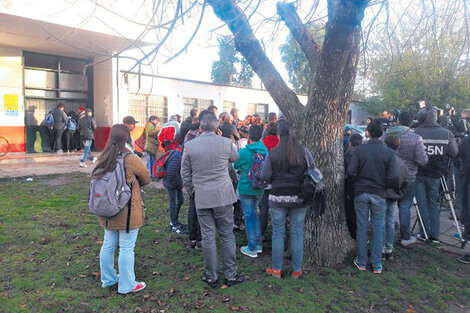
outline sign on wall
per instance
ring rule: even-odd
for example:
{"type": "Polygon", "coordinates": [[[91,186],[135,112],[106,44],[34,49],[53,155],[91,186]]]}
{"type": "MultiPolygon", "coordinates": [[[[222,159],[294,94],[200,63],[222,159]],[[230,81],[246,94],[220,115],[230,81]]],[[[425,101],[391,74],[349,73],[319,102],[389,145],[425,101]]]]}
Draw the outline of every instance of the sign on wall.
{"type": "Polygon", "coordinates": [[[19,106],[18,95],[9,94],[5,94],[4,97],[4,104],[5,116],[18,116],[19,114],[19,106]]]}

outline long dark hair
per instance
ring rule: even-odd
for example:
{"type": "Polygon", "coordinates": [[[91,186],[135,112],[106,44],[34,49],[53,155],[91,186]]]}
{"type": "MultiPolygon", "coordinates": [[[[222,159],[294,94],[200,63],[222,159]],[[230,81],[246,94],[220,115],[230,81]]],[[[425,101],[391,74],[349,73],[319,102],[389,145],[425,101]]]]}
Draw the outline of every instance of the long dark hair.
{"type": "Polygon", "coordinates": [[[117,124],[112,126],[109,140],[104,150],[99,157],[98,163],[93,171],[92,176],[97,177],[102,176],[107,173],[115,170],[116,166],[116,161],[118,154],[125,150],[125,144],[130,142],[130,132],[128,127],[124,124],[117,124]]]}
{"type": "Polygon", "coordinates": [[[271,162],[274,168],[281,169],[279,170],[283,172],[287,172],[291,169],[301,166],[303,164],[304,156],[303,149],[296,138],[292,133],[290,123],[286,121],[282,122],[278,124],[277,132],[280,137],[279,145],[272,149],[269,154],[271,162]]]}

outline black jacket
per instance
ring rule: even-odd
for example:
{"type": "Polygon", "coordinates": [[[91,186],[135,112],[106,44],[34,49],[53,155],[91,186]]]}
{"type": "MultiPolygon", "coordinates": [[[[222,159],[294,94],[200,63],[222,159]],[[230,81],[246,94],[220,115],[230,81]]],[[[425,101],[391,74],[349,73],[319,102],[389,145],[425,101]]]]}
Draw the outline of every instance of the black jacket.
{"type": "Polygon", "coordinates": [[[348,166],[347,173],[354,181],[355,195],[357,196],[363,193],[369,193],[377,195],[386,199],[386,188],[399,189],[400,171],[394,151],[384,146],[380,139],[371,139],[368,143],[358,146],[354,149],[352,158],[348,166]]]}
{"type": "Polygon", "coordinates": [[[401,157],[397,155],[397,161],[400,172],[398,186],[399,184],[399,189],[388,188],[386,194],[386,198],[392,200],[398,200],[402,198],[405,194],[407,190],[409,184],[410,178],[407,165],[401,157]]]}
{"type": "Polygon", "coordinates": [[[458,154],[460,159],[461,159],[465,177],[470,181],[470,134],[467,134],[462,141],[459,148],[459,152],[458,154]]]}
{"type": "Polygon", "coordinates": [[[291,168],[286,172],[282,171],[272,163],[269,154],[266,158],[261,175],[262,179],[273,185],[270,194],[278,196],[285,196],[300,195],[302,186],[307,168],[307,163],[306,158],[308,158],[310,166],[314,168],[315,163],[311,152],[306,148],[304,148],[304,154],[302,157],[302,162],[301,166],[295,168],[291,168]]]}
{"type": "Polygon", "coordinates": [[[50,113],[53,115],[54,121],[53,129],[65,129],[67,123],[67,119],[68,119],[67,115],[64,111],[57,108],[50,113]]]}
{"type": "Polygon", "coordinates": [[[97,127],[96,124],[94,117],[90,116],[84,116],[86,117],[80,119],[78,125],[78,129],[80,133],[80,137],[84,140],[94,140],[94,133],[97,127]]]}
{"type": "Polygon", "coordinates": [[[418,176],[425,176],[437,178],[443,176],[447,165],[448,157],[455,157],[458,153],[458,146],[452,133],[448,130],[438,124],[434,120],[428,119],[421,124],[415,131],[416,134],[420,135],[423,139],[428,156],[428,163],[424,166],[418,168],[418,176]]]}
{"type": "Polygon", "coordinates": [[[191,128],[192,121],[193,117],[191,116],[190,116],[185,120],[183,121],[180,128],[179,143],[183,145],[184,141],[186,135],[189,131],[191,128]]]}
{"type": "Polygon", "coordinates": [[[240,136],[236,128],[233,124],[226,122],[223,123],[223,124],[219,126],[220,131],[222,132],[222,136],[230,139],[234,144],[238,144],[237,143],[240,138],[240,136]]]}

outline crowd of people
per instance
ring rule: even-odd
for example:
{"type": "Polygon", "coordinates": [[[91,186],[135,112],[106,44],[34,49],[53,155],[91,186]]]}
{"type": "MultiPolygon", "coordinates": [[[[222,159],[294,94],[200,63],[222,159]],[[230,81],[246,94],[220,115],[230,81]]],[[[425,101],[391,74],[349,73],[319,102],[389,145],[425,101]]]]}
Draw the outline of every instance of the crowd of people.
{"type": "MultiPolygon", "coordinates": [[[[124,157],[127,183],[132,187],[132,203],[115,216],[99,220],[105,231],[100,257],[103,288],[118,283],[118,293],[138,292],[146,287],[145,283],[136,281],[134,271],[134,249],[138,230],[143,224],[145,212],[139,188],[161,177],[169,199],[169,227],[174,234],[188,236],[187,248],[202,250],[205,268],[202,280],[214,289],[219,283],[216,237],[217,233],[222,251],[223,273],[228,287],[245,281],[245,276],[237,271],[234,230],[245,231],[247,244],[240,247],[240,253],[252,259],[262,253],[269,215],[272,229],[272,264],[265,270],[268,275],[281,278],[283,269],[285,232],[288,225],[290,233],[290,249],[292,256],[290,275],[294,278],[302,277],[304,219],[309,206],[300,194],[307,169],[315,167],[315,161],[310,151],[299,143],[293,132],[290,122],[270,112],[265,122],[255,114],[240,121],[237,108],[219,115],[216,107],[212,105],[205,110],[192,109],[189,116],[182,122],[179,115],[172,116],[161,127],[157,116],[150,117],[140,138],[135,143],[129,134],[138,122],[131,116],[124,117],[123,124],[113,125],[108,143],[93,172],[93,177],[98,177],[116,169],[117,158],[124,157]],[[188,198],[188,224],[180,222],[180,211],[185,201],[185,191],[188,198]],[[114,267],[113,254],[119,242],[119,277],[114,267]],[[135,146],[141,147],[146,155],[146,162],[141,161],[135,146]]],[[[383,273],[382,261],[393,256],[395,237],[395,210],[399,212],[399,236],[401,245],[407,247],[417,242],[417,238],[411,235],[410,209],[416,197],[423,221],[423,226],[418,237],[423,240],[425,231],[430,241],[439,242],[440,233],[438,201],[440,178],[444,176],[448,157],[459,158],[464,173],[461,177],[463,198],[460,215],[465,225],[465,238],[470,237],[469,217],[470,165],[470,138],[466,135],[459,147],[451,132],[437,124],[437,115],[433,109],[425,109],[418,114],[420,126],[413,131],[413,115],[408,112],[401,112],[396,126],[385,129],[380,119],[373,119],[367,126],[365,138],[357,134],[350,136],[344,158],[346,176],[345,189],[346,201],[345,210],[349,231],[357,243],[357,256],[353,262],[359,270],[365,271],[371,263],[373,273],[383,273]]],[[[462,117],[470,129],[470,110],[463,110],[462,117]]],[[[470,255],[459,258],[464,263],[470,263],[470,255]]],[[[87,129],[90,123],[82,122],[87,129]]]]}

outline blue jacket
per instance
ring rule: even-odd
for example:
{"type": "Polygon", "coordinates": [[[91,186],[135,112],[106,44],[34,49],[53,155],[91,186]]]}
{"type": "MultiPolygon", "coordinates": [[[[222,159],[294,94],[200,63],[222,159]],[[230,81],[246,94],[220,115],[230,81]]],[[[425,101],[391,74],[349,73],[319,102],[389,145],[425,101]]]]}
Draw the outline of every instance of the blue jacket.
{"type": "Polygon", "coordinates": [[[163,184],[165,188],[172,189],[178,188],[178,189],[183,187],[183,182],[181,178],[181,174],[180,171],[181,169],[182,151],[178,150],[173,150],[167,161],[167,166],[166,175],[163,180],[163,184]]]}

